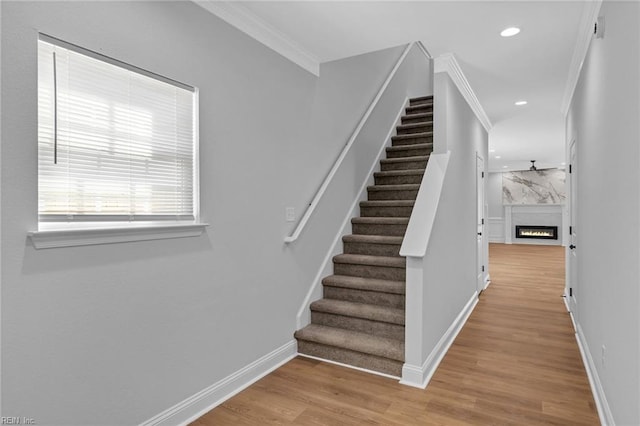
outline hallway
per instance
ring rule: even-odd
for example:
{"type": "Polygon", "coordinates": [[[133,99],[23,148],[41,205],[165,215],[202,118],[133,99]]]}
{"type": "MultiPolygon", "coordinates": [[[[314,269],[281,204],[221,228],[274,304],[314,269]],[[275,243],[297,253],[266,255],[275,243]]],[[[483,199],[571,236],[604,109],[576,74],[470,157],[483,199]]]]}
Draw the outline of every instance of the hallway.
{"type": "Polygon", "coordinates": [[[193,426],[284,424],[307,425],[349,425],[370,424],[389,425],[462,424],[567,425],[598,425],[599,421],[568,313],[562,299],[564,283],[564,247],[552,246],[490,244],[490,271],[492,283],[482,295],[478,304],[425,390],[403,386],[394,380],[301,357],[296,358],[194,422],[193,426]]]}

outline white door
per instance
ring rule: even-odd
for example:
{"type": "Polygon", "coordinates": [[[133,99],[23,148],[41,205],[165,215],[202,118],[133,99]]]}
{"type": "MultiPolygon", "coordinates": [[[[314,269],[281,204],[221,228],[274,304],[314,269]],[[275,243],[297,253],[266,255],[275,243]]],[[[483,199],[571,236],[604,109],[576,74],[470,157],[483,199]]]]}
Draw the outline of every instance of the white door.
{"type": "Polygon", "coordinates": [[[568,272],[569,272],[567,294],[569,301],[569,309],[573,314],[574,318],[577,322],[577,292],[578,288],[577,265],[577,232],[576,225],[577,187],[577,164],[576,141],[573,140],[570,145],[569,156],[569,162],[568,177],[570,189],[569,194],[569,246],[567,250],[568,272]]]}
{"type": "Polygon", "coordinates": [[[476,160],[476,164],[477,168],[476,172],[477,182],[477,290],[479,294],[484,288],[485,263],[484,246],[484,239],[485,235],[484,228],[484,206],[485,202],[484,197],[484,163],[483,158],[477,155],[476,160]]]}

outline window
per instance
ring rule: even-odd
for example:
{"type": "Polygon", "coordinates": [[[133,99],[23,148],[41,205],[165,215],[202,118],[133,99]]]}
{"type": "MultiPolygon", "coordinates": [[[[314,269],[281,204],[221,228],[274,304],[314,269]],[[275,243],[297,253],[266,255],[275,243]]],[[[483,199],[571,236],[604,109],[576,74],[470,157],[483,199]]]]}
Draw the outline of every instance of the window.
{"type": "Polygon", "coordinates": [[[107,226],[105,222],[114,222],[124,225],[144,222],[195,221],[198,215],[197,142],[197,91],[193,88],[51,38],[41,35],[38,44],[38,209],[40,225],[48,228],[81,222],[107,226]]]}

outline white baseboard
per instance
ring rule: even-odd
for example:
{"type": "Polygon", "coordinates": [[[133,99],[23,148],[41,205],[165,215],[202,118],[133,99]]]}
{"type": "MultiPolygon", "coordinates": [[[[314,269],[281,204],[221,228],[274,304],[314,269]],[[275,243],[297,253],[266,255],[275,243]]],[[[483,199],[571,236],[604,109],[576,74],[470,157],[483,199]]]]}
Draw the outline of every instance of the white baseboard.
{"type": "Polygon", "coordinates": [[[339,366],[371,374],[380,376],[396,380],[400,379],[399,377],[388,374],[351,365],[323,358],[305,354],[299,353],[298,356],[301,357],[317,360],[322,362],[339,366]]]}
{"type": "Polygon", "coordinates": [[[563,301],[568,312],[571,320],[574,331],[575,332],[577,332],[577,329],[575,319],[569,303],[569,295],[565,292],[563,295],[563,301]]]}
{"type": "Polygon", "coordinates": [[[297,355],[297,344],[294,339],[234,373],[142,423],[138,426],[166,426],[187,425],[268,374],[292,359],[297,355]]]}
{"type": "Polygon", "coordinates": [[[474,292],[473,296],[469,300],[436,345],[425,361],[421,366],[411,365],[405,363],[403,367],[401,384],[415,387],[425,389],[439,365],[472,312],[478,302],[478,293],[474,292]]]}
{"type": "Polygon", "coordinates": [[[311,286],[304,299],[296,317],[297,329],[301,329],[310,323],[310,311],[309,307],[312,302],[322,297],[320,286],[322,279],[326,276],[331,275],[332,259],[335,255],[340,253],[342,237],[350,233],[351,229],[351,218],[358,216],[359,202],[367,199],[367,186],[373,184],[373,174],[380,162],[386,155],[386,147],[391,146],[391,138],[398,125],[401,124],[401,118],[404,113],[406,107],[409,103],[409,97],[406,97],[387,135],[382,144],[365,180],[362,184],[358,194],[353,201],[348,212],[345,216],[340,228],[333,240],[329,250],[322,263],[320,268],[313,281],[311,286]]]}
{"type": "Polygon", "coordinates": [[[585,337],[579,324],[577,324],[576,333],[576,338],[580,351],[587,375],[595,402],[600,420],[602,426],[616,426],[600,380],[585,337]]]}

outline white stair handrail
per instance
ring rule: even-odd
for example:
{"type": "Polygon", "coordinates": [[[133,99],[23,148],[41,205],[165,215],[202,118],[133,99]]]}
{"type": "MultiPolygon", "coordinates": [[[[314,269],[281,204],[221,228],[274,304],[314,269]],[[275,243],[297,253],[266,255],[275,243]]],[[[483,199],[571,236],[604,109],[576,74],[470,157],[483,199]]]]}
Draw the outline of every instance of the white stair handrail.
{"type": "Polygon", "coordinates": [[[371,114],[404,60],[413,46],[417,44],[420,49],[429,59],[430,57],[421,42],[410,42],[406,47],[393,68],[380,88],[346,144],[319,188],[304,214],[291,235],[284,238],[284,242],[288,244],[296,241],[299,237],[334,177],[365,124],[371,114]]]}

